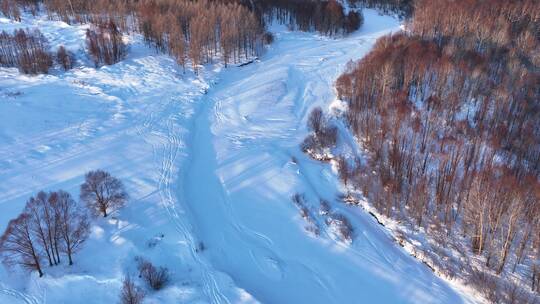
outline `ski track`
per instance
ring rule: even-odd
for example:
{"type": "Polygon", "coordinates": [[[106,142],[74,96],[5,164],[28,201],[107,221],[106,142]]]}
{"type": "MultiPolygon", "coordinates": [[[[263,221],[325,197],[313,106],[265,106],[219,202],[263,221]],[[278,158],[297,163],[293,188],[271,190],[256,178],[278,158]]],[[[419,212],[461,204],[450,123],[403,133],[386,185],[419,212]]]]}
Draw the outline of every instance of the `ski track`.
{"type": "MultiPolygon", "coordinates": [[[[162,149],[162,162],[158,186],[161,199],[161,203],[165,206],[171,220],[182,237],[188,241],[192,258],[197,262],[204,275],[204,292],[209,299],[212,299],[212,303],[230,303],[220,291],[215,279],[211,273],[211,266],[200,258],[195,249],[197,245],[190,228],[177,210],[177,203],[172,191],[171,186],[176,172],[175,165],[180,149],[182,142],[177,135],[175,123],[177,119],[174,114],[159,118],[158,121],[165,121],[167,126],[166,143],[160,148],[153,147],[154,151],[162,149]]],[[[154,117],[159,113],[153,112],[150,115],[154,117]]],[[[146,123],[147,127],[152,127],[152,123],[146,123]]],[[[164,113],[174,113],[174,111],[164,111],[164,113]]],[[[170,101],[173,103],[178,101],[170,101]]],[[[185,214],[185,212],[180,213],[185,214]]]]}
{"type": "Polygon", "coordinates": [[[0,286],[0,293],[2,293],[14,299],[16,299],[22,302],[22,303],[31,304],[38,304],[40,303],[36,297],[35,299],[35,297],[19,291],[9,288],[5,287],[2,283],[0,286]]]}

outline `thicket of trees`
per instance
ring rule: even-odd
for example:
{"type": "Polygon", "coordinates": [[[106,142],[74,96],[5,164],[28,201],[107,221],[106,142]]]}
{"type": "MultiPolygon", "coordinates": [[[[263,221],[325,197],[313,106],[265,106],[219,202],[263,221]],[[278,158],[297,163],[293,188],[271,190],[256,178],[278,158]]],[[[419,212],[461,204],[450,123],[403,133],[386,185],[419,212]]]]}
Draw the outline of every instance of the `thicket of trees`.
{"type": "Polygon", "coordinates": [[[139,277],[143,279],[146,284],[153,290],[160,290],[166,286],[170,281],[170,276],[168,268],[161,266],[156,266],[149,261],[142,257],[138,256],[135,258],[137,265],[137,269],[139,272],[139,277]]]}
{"type": "Polygon", "coordinates": [[[330,123],[329,123],[320,107],[317,107],[313,109],[308,118],[308,129],[311,133],[306,137],[301,145],[302,152],[308,153],[313,157],[320,160],[327,160],[330,158],[331,150],[337,143],[337,128],[330,123]]]}
{"type": "MultiPolygon", "coordinates": [[[[6,266],[18,266],[33,271],[37,271],[39,276],[43,276],[43,266],[45,262],[50,266],[60,265],[62,257],[66,257],[69,265],[73,265],[73,256],[82,246],[89,234],[90,222],[87,209],[76,203],[69,193],[62,190],[50,192],[41,191],[27,201],[26,205],[22,212],[17,218],[10,221],[5,231],[0,238],[0,256],[6,266]]],[[[87,204],[91,212],[101,212],[106,215],[107,210],[112,210],[122,205],[127,197],[120,181],[101,170],[89,172],[86,176],[86,181],[81,187],[81,200],[87,204]]]]}
{"type": "Polygon", "coordinates": [[[29,74],[47,73],[53,64],[53,59],[51,55],[48,51],[48,47],[47,40],[39,30],[20,29],[14,31],[12,35],[4,31],[0,35],[0,66],[5,67],[17,67],[22,73],[29,74]]]}
{"type": "Polygon", "coordinates": [[[336,239],[349,244],[353,242],[354,236],[354,229],[347,217],[340,213],[333,210],[328,202],[323,199],[320,199],[318,212],[313,212],[304,194],[296,193],[290,199],[298,210],[300,215],[305,221],[304,229],[308,232],[317,237],[320,236],[321,228],[319,222],[323,221],[326,226],[327,232],[336,237],[336,239]]]}
{"type": "MultiPolygon", "coordinates": [[[[407,24],[408,32],[382,37],[369,55],[351,66],[336,82],[339,97],[348,102],[347,122],[351,130],[370,152],[368,165],[340,162],[340,175],[342,179],[362,190],[376,208],[387,216],[410,222],[416,227],[422,227],[445,247],[454,238],[464,235],[469,241],[469,251],[483,258],[486,267],[496,275],[506,275],[522,264],[532,290],[538,291],[540,248],[540,41],[539,31],[540,2],[532,0],[507,1],[437,0],[418,0],[416,4],[414,16],[407,24]]],[[[489,296],[493,302],[509,301],[518,296],[507,287],[496,286],[489,296]]],[[[517,293],[521,302],[527,301],[524,294],[517,293]]]]}
{"type": "Polygon", "coordinates": [[[104,64],[107,65],[111,65],[120,61],[127,55],[127,48],[122,39],[122,34],[113,20],[111,18],[109,21],[93,24],[91,28],[86,30],[86,39],[87,49],[96,67],[104,64]]]}
{"type": "Polygon", "coordinates": [[[0,32],[0,66],[5,67],[17,67],[20,72],[27,74],[47,74],[55,61],[65,70],[72,69],[76,62],[74,55],[62,46],[57,49],[56,54],[51,53],[47,40],[41,32],[37,29],[19,29],[10,34],[4,31],[0,32]]]}
{"type": "MultiPolygon", "coordinates": [[[[99,0],[95,1],[69,1],[46,0],[34,2],[43,4],[51,18],[60,18],[68,22],[82,22],[94,24],[87,32],[87,49],[96,65],[116,63],[124,57],[126,49],[122,41],[122,31],[137,31],[142,33],[147,42],[160,51],[170,53],[183,68],[189,60],[195,69],[201,64],[209,62],[219,57],[226,64],[237,62],[243,57],[255,56],[260,53],[266,37],[263,24],[256,14],[252,12],[245,6],[235,1],[186,1],[161,0],[125,1],[99,0]]],[[[2,9],[5,15],[15,18],[20,14],[14,13],[17,4],[28,7],[25,0],[3,2],[2,9]]]]}

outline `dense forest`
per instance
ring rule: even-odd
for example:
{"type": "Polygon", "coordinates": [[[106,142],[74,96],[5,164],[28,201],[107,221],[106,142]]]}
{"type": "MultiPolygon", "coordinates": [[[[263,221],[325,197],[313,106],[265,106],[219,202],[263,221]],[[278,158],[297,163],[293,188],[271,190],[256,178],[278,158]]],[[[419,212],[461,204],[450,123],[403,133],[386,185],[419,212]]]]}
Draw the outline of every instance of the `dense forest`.
{"type": "MultiPolygon", "coordinates": [[[[359,142],[368,152],[368,162],[339,159],[340,176],[349,187],[359,189],[382,214],[407,223],[416,230],[423,229],[437,241],[438,255],[444,260],[438,268],[449,276],[465,276],[494,303],[533,303],[539,297],[529,296],[527,289],[540,294],[540,182],[540,2],[532,0],[507,1],[439,0],[417,0],[413,17],[406,22],[406,31],[381,38],[366,57],[348,67],[348,71],[338,79],[336,85],[339,97],[349,105],[344,120],[359,142]],[[444,248],[457,248],[457,252],[468,253],[457,259],[444,248]],[[508,278],[519,272],[523,285],[508,278]],[[485,266],[475,267],[469,256],[485,266]]],[[[313,152],[318,142],[304,142],[304,150],[313,152]]]]}

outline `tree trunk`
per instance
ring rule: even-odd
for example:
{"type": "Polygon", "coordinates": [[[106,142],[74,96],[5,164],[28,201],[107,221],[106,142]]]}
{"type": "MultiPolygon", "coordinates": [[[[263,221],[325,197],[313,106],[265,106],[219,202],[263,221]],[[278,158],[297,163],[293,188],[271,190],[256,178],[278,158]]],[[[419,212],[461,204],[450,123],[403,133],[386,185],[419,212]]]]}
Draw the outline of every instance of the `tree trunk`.
{"type": "Polygon", "coordinates": [[[38,270],[39,277],[41,277],[44,275],[40,264],[39,259],[34,249],[32,242],[30,242],[31,252],[35,265],[37,272],[38,270]]]}
{"type": "Polygon", "coordinates": [[[45,251],[46,253],[48,258],[49,264],[49,266],[53,266],[54,265],[52,260],[50,251],[49,250],[47,245],[46,244],[44,245],[45,251]]]}
{"type": "Polygon", "coordinates": [[[61,262],[60,257],[58,246],[58,242],[59,241],[55,240],[55,251],[57,259],[57,263],[59,264],[61,262]]]}
{"type": "Polygon", "coordinates": [[[71,252],[72,251],[68,249],[68,254],[67,252],[68,256],[69,264],[70,266],[73,265],[72,257],[71,252]]]}
{"type": "Polygon", "coordinates": [[[39,277],[43,277],[44,274],[43,273],[39,264],[37,265],[36,266],[37,270],[39,275],[39,277]]]}

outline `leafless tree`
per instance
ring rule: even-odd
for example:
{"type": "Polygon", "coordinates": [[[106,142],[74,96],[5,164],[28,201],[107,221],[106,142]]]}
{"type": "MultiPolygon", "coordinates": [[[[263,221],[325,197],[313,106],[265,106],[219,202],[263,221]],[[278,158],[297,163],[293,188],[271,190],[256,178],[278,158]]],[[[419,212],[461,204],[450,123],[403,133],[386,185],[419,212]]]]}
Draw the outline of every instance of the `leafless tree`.
{"type": "Polygon", "coordinates": [[[81,201],[85,202],[92,213],[96,215],[101,214],[105,217],[109,214],[107,213],[122,207],[128,199],[128,195],[121,181],[103,170],[89,171],[85,176],[85,182],[81,185],[80,196],[81,201]]]}
{"type": "Polygon", "coordinates": [[[78,206],[69,193],[61,190],[60,190],[51,194],[51,199],[56,217],[59,224],[59,232],[62,243],[62,251],[68,256],[69,265],[73,265],[73,254],[82,247],[81,246],[88,237],[90,225],[85,211],[78,206]]]}
{"type": "Polygon", "coordinates": [[[60,252],[68,255],[69,265],[73,264],[72,256],[87,238],[89,230],[89,223],[85,213],[75,202],[67,192],[60,190],[55,192],[46,192],[42,191],[28,200],[23,213],[10,222],[1,240],[0,252],[4,257],[4,262],[10,265],[19,264],[26,268],[38,270],[40,277],[43,273],[41,266],[41,259],[46,256],[50,266],[60,264],[60,252]]]}
{"type": "Polygon", "coordinates": [[[26,74],[32,74],[47,73],[53,62],[52,57],[49,53],[47,40],[44,36],[38,29],[30,30],[19,29],[14,31],[12,35],[5,32],[0,33],[0,66],[9,67],[16,67],[22,72],[26,74]]]}
{"type": "Polygon", "coordinates": [[[40,277],[44,275],[41,266],[41,260],[42,256],[37,243],[32,234],[31,224],[31,217],[28,213],[23,213],[9,222],[6,230],[0,239],[0,254],[2,255],[3,261],[6,265],[11,266],[18,265],[26,269],[38,271],[40,277]]]}
{"type": "Polygon", "coordinates": [[[51,194],[41,191],[35,196],[30,198],[27,202],[25,207],[25,211],[30,217],[30,228],[38,243],[44,250],[48,259],[50,266],[60,264],[59,245],[59,237],[60,237],[58,221],[56,220],[53,205],[54,203],[51,199],[51,194]]]}

